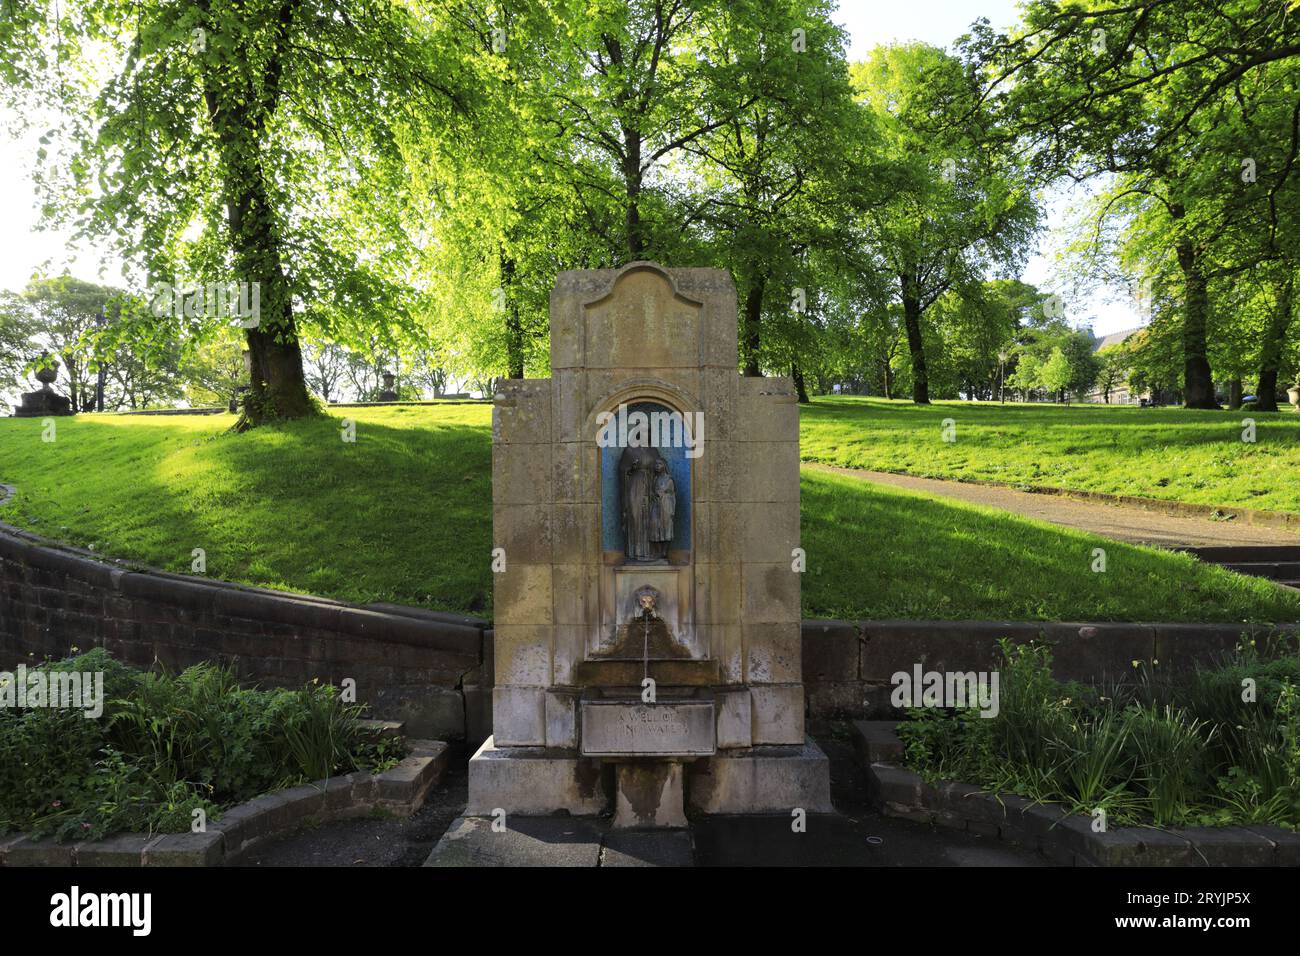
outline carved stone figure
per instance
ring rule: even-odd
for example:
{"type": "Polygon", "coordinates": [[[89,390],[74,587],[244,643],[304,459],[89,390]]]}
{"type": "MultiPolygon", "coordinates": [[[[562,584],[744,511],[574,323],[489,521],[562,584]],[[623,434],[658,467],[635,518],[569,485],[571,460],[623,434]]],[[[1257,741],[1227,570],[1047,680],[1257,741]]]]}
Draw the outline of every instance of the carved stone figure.
{"type": "Polygon", "coordinates": [[[650,525],[650,540],[657,557],[666,558],[674,535],[674,519],[676,508],[676,486],[664,459],[659,457],[654,464],[654,478],[652,490],[650,525]]]}
{"type": "Polygon", "coordinates": [[[618,469],[620,480],[622,513],[625,538],[625,554],[628,559],[636,561],[650,561],[660,557],[651,536],[652,526],[651,517],[655,462],[664,460],[654,447],[628,446],[620,457],[618,469]]]}

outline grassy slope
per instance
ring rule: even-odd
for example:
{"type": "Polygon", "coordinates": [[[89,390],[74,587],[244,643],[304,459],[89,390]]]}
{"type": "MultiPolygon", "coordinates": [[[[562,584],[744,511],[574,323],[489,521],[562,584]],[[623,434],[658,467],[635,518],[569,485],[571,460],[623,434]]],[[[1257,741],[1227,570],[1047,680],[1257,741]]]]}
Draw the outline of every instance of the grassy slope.
{"type": "Polygon", "coordinates": [[[1300,512],[1300,415],[1122,407],[946,402],[923,407],[892,400],[837,397],[821,398],[802,410],[802,457],[808,461],[933,477],[989,480],[1136,495],[1198,503],[1300,512]],[[946,443],[941,438],[942,421],[948,417],[956,421],[956,442],[946,443]],[[1242,442],[1242,419],[1255,418],[1257,442],[1242,442]]]}
{"type": "Polygon", "coordinates": [[[0,419],[0,480],[19,487],[13,503],[0,509],[0,518],[43,534],[174,571],[190,572],[192,548],[205,549],[208,576],[359,601],[390,601],[464,610],[488,607],[490,543],[490,408],[473,405],[450,405],[443,408],[359,408],[348,412],[356,422],[356,443],[344,443],[338,418],[299,423],[238,436],[227,433],[233,416],[102,417],[59,421],[56,442],[41,443],[39,420],[0,419]]]}
{"type": "MultiPolygon", "coordinates": [[[[0,479],[19,488],[0,518],[51,537],[176,571],[189,572],[192,548],[205,548],[209,576],[365,602],[384,600],[454,610],[490,611],[490,411],[486,406],[451,405],[439,408],[360,408],[347,411],[356,421],[356,444],[342,442],[338,419],[307,422],[235,436],[226,433],[231,417],[106,417],[59,420],[57,441],[41,443],[39,421],[0,419],[0,479]]],[[[1269,585],[1171,554],[1139,549],[990,511],[824,474],[803,475],[803,543],[810,556],[803,601],[808,615],[864,617],[1059,619],[1300,620],[1300,600],[1269,585]],[[1091,549],[1107,548],[1109,571],[1091,573],[1091,549]]]]}

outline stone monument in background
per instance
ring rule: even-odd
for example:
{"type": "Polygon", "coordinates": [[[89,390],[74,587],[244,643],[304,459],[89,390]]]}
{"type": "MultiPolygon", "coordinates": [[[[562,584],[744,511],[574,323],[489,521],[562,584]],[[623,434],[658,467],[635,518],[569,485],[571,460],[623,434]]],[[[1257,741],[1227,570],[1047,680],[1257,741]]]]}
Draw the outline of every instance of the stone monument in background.
{"type": "Polygon", "coordinates": [[[41,388],[37,391],[21,393],[21,405],[14,406],[13,417],[23,417],[65,416],[74,414],[70,399],[54,392],[52,385],[57,379],[59,362],[42,353],[41,366],[34,375],[41,384],[41,388]]]}
{"type": "Polygon", "coordinates": [[[616,826],[683,826],[685,806],[703,813],[830,812],[828,760],[805,734],[800,631],[800,576],[794,568],[800,530],[798,405],[789,379],[743,378],[738,369],[736,294],[727,272],[711,269],[670,269],[640,261],[619,269],[561,272],[551,298],[551,378],[500,381],[493,416],[493,485],[495,676],[492,736],[470,761],[468,814],[597,814],[614,807],[616,826]]]}

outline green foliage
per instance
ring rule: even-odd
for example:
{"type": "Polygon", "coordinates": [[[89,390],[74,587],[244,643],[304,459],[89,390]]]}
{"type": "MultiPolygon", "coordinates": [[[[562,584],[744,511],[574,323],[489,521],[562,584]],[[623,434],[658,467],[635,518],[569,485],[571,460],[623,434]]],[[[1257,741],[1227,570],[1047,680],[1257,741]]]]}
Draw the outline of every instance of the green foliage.
{"type": "Polygon", "coordinates": [[[890,277],[893,295],[902,307],[909,346],[914,400],[924,402],[930,400],[923,315],[950,289],[964,294],[994,272],[1012,274],[1024,258],[1038,221],[1037,206],[1015,152],[1002,141],[997,118],[983,108],[978,78],[944,51],[920,43],[876,48],[865,62],[852,66],[852,78],[861,102],[870,112],[880,133],[884,195],[858,221],[865,239],[867,262],[890,277]]]}
{"type": "Polygon", "coordinates": [[[69,660],[42,665],[42,670],[104,672],[107,703],[102,719],[89,719],[79,710],[41,708],[0,710],[0,832],[14,829],[68,839],[97,839],[114,831],[188,832],[196,809],[215,819],[221,809],[265,792],[356,770],[391,765],[396,755],[390,745],[379,746],[362,740],[359,706],[343,704],[334,687],[313,685],[297,690],[240,689],[230,668],[199,663],[176,676],[131,670],[97,649],[69,660]]]}
{"type": "Polygon", "coordinates": [[[929,779],[955,779],[1040,801],[1060,802],[1070,811],[1088,814],[1103,808],[1111,824],[1153,824],[1157,826],[1226,825],[1266,822],[1294,828],[1300,825],[1300,748],[1297,744],[1299,657],[1294,648],[1277,660],[1262,661],[1248,647],[1220,666],[1202,666],[1186,678],[1154,681],[1148,669],[1136,683],[1121,684],[1110,696],[1052,679],[1047,647],[1001,642],[1000,709],[996,716],[981,719],[978,711],[913,710],[898,731],[905,748],[905,762],[929,779]],[[1255,703],[1242,702],[1242,674],[1269,688],[1255,703]]]}

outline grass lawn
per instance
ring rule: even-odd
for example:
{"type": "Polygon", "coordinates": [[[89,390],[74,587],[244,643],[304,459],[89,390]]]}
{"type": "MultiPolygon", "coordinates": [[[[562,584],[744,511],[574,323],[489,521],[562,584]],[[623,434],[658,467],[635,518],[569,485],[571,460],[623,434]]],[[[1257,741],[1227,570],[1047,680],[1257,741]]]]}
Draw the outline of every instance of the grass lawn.
{"type": "MultiPolygon", "coordinates": [[[[238,436],[227,433],[232,416],[102,416],[58,420],[57,441],[44,444],[39,420],[0,419],[0,479],[19,489],[0,519],[62,541],[174,571],[189,572],[194,548],[205,549],[208,576],[361,602],[388,601],[440,609],[490,613],[490,408],[484,404],[347,409],[356,426],[356,443],[343,442],[339,418],[300,422],[238,436]]],[[[988,510],[811,471],[803,475],[803,544],[810,558],[803,589],[806,615],[860,618],[937,618],[1255,621],[1300,620],[1300,596],[1178,555],[1125,545],[988,510]],[[1092,547],[1107,549],[1108,572],[1091,573],[1092,547]]]]}
{"type": "Polygon", "coordinates": [[[1197,503],[1295,512],[1300,510],[1300,415],[1142,408],[1124,406],[941,402],[925,407],[906,402],[852,397],[821,397],[801,410],[801,453],[806,461],[940,478],[973,479],[1135,495],[1197,503]],[[1251,416],[1256,421],[1256,443],[1242,442],[1243,420],[1251,416]],[[941,434],[944,418],[955,420],[956,441],[944,442],[941,434]]]}

